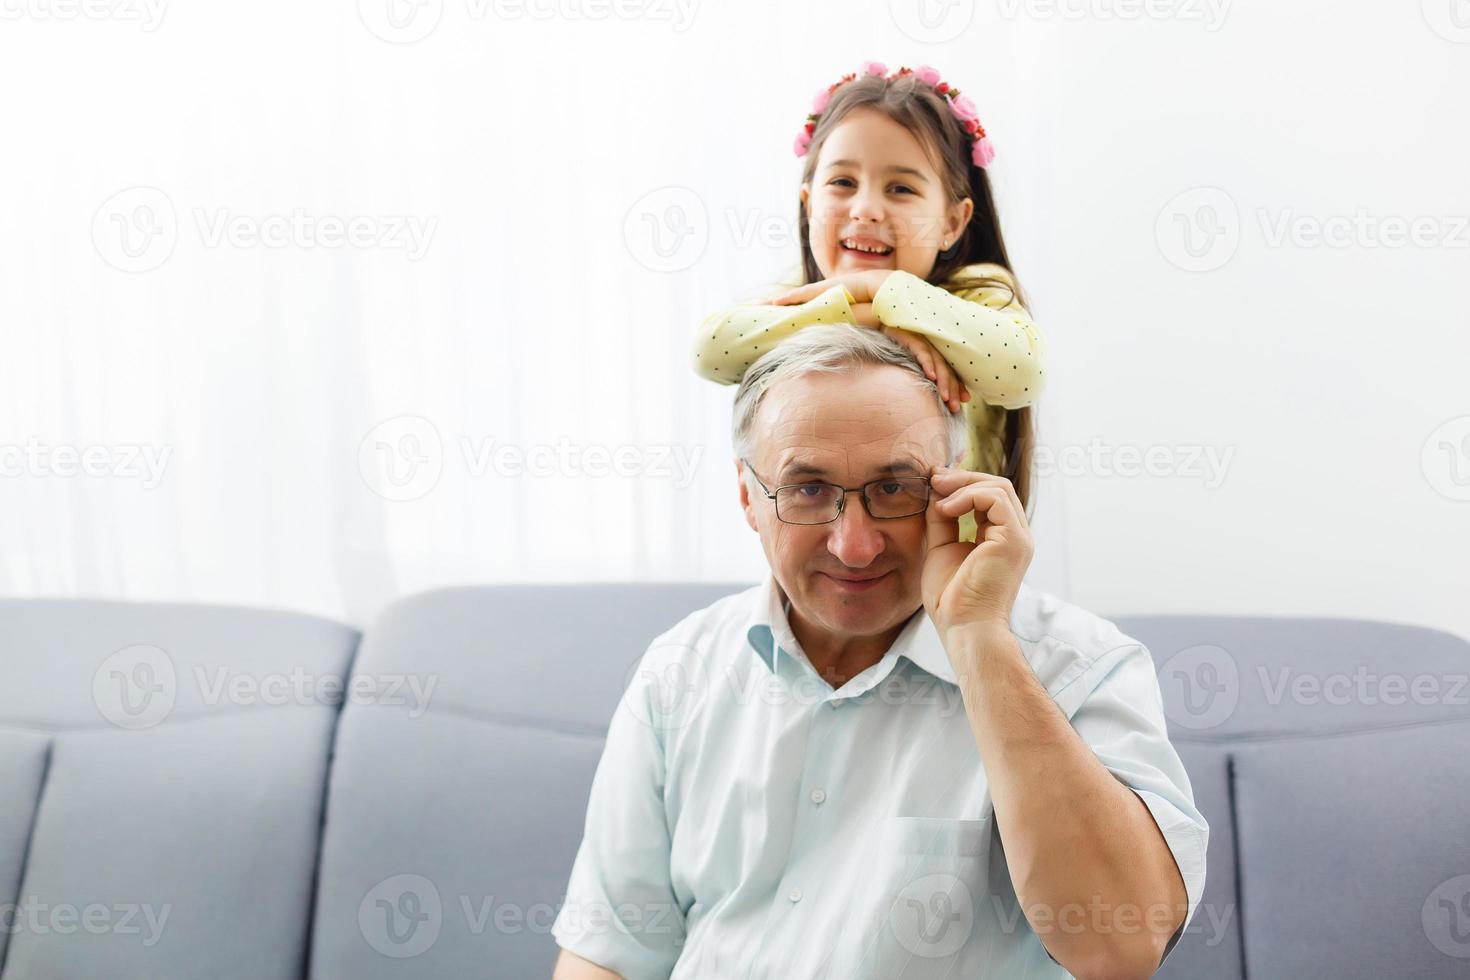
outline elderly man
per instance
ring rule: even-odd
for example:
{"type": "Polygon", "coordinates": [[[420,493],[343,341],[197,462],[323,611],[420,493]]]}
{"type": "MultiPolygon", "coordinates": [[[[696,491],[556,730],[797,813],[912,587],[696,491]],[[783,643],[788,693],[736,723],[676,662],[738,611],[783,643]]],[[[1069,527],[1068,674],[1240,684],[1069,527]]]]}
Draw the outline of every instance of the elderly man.
{"type": "Polygon", "coordinates": [[[909,980],[993,977],[1147,977],[1178,940],[1201,896],[1208,831],[1167,731],[1149,652],[1110,623],[1022,584],[1034,548],[1024,509],[1008,479],[951,468],[965,447],[965,429],[906,350],[878,332],[832,326],[807,328],[753,363],[735,396],[734,434],[741,505],[772,571],[764,583],[691,615],[651,644],[613,719],[591,792],[585,833],[553,933],[562,948],[556,979],[607,978],[909,980]],[[980,533],[975,543],[958,540],[958,517],[973,511],[980,533]]]}

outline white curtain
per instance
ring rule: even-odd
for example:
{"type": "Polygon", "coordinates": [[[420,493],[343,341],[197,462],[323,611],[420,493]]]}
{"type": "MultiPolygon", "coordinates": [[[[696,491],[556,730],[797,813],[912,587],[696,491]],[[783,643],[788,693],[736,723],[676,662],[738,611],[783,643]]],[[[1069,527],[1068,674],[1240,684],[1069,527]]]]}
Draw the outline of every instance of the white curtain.
{"type": "Polygon", "coordinates": [[[391,598],[440,584],[495,581],[756,579],[764,558],[737,510],[727,430],[731,392],[694,377],[688,348],[702,316],[759,286],[790,261],[797,163],[788,148],[814,90],[869,57],[934,61],[985,93],[1014,167],[1029,156],[1026,106],[1005,82],[1006,65],[921,50],[892,28],[884,9],[854,16],[847,6],[809,10],[649,3],[597,19],[594,6],[499,7],[451,2],[424,6],[262,3],[243,8],[115,4],[107,15],[63,20],[42,5],[21,8],[0,39],[7,151],[0,158],[3,207],[0,390],[6,474],[0,481],[0,592],[197,600],[285,606],[363,622],[391,598]]]}
{"type": "Polygon", "coordinates": [[[1452,96],[1470,85],[1470,30],[1448,0],[1387,7],[1326,2],[850,2],[721,4],[656,0],[380,0],[222,5],[116,0],[80,7],[14,0],[0,14],[0,593],[215,601],[290,607],[364,623],[391,598],[444,583],[576,580],[754,580],[765,569],[757,541],[737,512],[727,429],[731,392],[695,377],[689,339],[706,313],[754,291],[790,264],[798,162],[789,149],[814,91],[867,60],[934,65],[974,97],[1001,153],[993,171],[1012,257],[1053,354],[1040,422],[1043,445],[1085,463],[1042,478],[1032,582],[1096,610],[1357,614],[1470,631],[1463,591],[1470,508],[1459,496],[1470,461],[1464,282],[1467,136],[1452,96]],[[1350,223],[1346,243],[1307,234],[1363,212],[1372,220],[1429,221],[1436,236],[1394,247],[1350,223]],[[1090,452],[1164,452],[1163,472],[1126,475],[1090,452]],[[1234,249],[1199,261],[1177,236],[1181,221],[1234,249]],[[1229,463],[1213,475],[1188,466],[1200,451],[1229,463]]]}

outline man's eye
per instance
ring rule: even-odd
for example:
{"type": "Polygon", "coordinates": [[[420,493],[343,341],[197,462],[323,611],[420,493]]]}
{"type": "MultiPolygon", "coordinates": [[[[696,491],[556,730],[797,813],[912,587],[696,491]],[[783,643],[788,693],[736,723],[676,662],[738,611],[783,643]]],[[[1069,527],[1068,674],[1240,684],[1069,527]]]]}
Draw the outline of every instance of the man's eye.
{"type": "Polygon", "coordinates": [[[904,488],[902,483],[891,481],[875,485],[874,492],[883,495],[896,495],[902,492],[904,488]]]}
{"type": "Polygon", "coordinates": [[[819,484],[811,484],[807,485],[803,485],[798,488],[798,494],[807,497],[817,497],[825,493],[827,489],[825,485],[819,484]]]}

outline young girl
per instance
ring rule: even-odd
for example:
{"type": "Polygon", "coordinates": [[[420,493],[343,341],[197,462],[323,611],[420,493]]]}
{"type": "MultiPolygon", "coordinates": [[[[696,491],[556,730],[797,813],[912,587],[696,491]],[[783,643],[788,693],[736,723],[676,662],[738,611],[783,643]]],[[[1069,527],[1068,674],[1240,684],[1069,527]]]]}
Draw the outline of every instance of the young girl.
{"type": "MultiPolygon", "coordinates": [[[[1045,344],[1027,311],[1009,263],[985,170],[995,155],[972,103],[927,66],[889,73],[881,63],[868,62],[860,75],[850,74],[818,94],[794,150],[805,159],[800,190],[801,284],[765,301],[713,314],[705,321],[694,350],[696,372],[713,381],[736,385],[759,355],[806,325],[837,323],[882,330],[914,353],[952,411],[965,411],[971,434],[963,468],[1009,477],[1028,510],[1033,429],[1031,410],[1044,386],[1045,344]]],[[[960,523],[961,540],[975,541],[974,516],[966,515],[960,523]]]]}

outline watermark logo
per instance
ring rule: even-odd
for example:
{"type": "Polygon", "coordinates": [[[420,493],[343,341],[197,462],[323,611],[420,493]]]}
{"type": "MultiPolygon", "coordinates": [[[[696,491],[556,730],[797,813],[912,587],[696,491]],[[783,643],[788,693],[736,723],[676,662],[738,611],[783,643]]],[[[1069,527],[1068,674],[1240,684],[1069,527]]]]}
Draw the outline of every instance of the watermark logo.
{"type": "Polygon", "coordinates": [[[627,711],[640,722],[659,732],[674,731],[685,727],[699,715],[708,699],[710,692],[710,678],[696,648],[676,643],[664,643],[651,646],[632,666],[625,676],[620,709],[627,711]]]}
{"type": "Polygon", "coordinates": [[[139,185],[119,191],[104,201],[94,214],[92,225],[92,240],[97,253],[107,264],[123,272],[133,273],[150,271],[162,265],[173,253],[178,237],[178,220],[172,201],[163,191],[155,187],[139,185]]]}
{"type": "Polygon", "coordinates": [[[1032,20],[1043,20],[1135,22],[1145,20],[1156,22],[1169,21],[1204,25],[1206,33],[1214,33],[1222,27],[1228,15],[1232,0],[998,0],[999,11],[1004,19],[1013,20],[1023,16],[1032,20]]]}
{"type": "Polygon", "coordinates": [[[944,43],[956,39],[967,30],[973,20],[975,12],[975,0],[889,0],[890,18],[901,33],[915,41],[928,44],[944,43]]]}
{"type": "Polygon", "coordinates": [[[157,945],[173,908],[171,902],[156,906],[150,903],[90,903],[80,906],[70,903],[47,903],[31,894],[16,902],[0,902],[0,934],[73,935],[82,932],[93,935],[138,936],[143,947],[151,948],[157,945]]]}
{"type": "MultiPolygon", "coordinates": [[[[192,223],[183,227],[193,232],[202,248],[330,250],[342,249],[400,251],[413,263],[425,257],[438,227],[438,217],[409,214],[352,214],[314,213],[299,205],[284,214],[247,214],[228,207],[193,207],[189,212],[192,223]]],[[[140,185],[121,190],[104,201],[93,215],[92,237],[95,250],[107,264],[125,273],[151,272],[164,264],[173,254],[181,235],[181,222],[170,196],[157,187],[140,185]]]]}
{"type": "Polygon", "coordinates": [[[443,0],[358,0],[358,16],[369,32],[383,41],[395,44],[410,44],[423,39],[435,30],[443,14],[443,0]]]}
{"type": "Polygon", "coordinates": [[[195,208],[192,212],[198,235],[205,248],[214,249],[224,246],[239,249],[262,247],[269,249],[341,249],[402,251],[410,262],[422,259],[431,244],[438,222],[437,217],[413,215],[354,215],[345,217],[333,214],[314,214],[301,207],[294,207],[289,214],[254,215],[237,213],[229,208],[195,208]]]}
{"type": "Polygon", "coordinates": [[[953,955],[968,941],[974,926],[975,912],[973,898],[967,885],[959,878],[951,874],[937,873],[918,878],[904,887],[890,908],[889,925],[900,944],[912,954],[926,958],[941,958],[953,955]]]}
{"type": "Polygon", "coordinates": [[[151,33],[161,25],[168,0],[3,0],[0,4],[0,21],[18,21],[22,20],[71,22],[80,19],[91,21],[111,21],[123,23],[137,23],[143,32],[151,33]]]}
{"type": "Polygon", "coordinates": [[[651,271],[664,273],[682,271],[692,267],[704,253],[710,237],[710,221],[704,202],[697,193],[687,187],[667,186],[653,191],[638,199],[629,209],[625,217],[623,233],[626,246],[635,260],[651,271]]]}
{"type": "Polygon", "coordinates": [[[93,701],[103,718],[120,728],[138,730],[154,727],[172,712],[177,695],[178,681],[174,664],[167,652],[153,645],[137,644],[119,650],[108,656],[94,672],[92,684],[93,701]]]}
{"type": "Polygon", "coordinates": [[[1337,707],[1352,705],[1371,706],[1381,705],[1396,706],[1410,703],[1421,706],[1445,705],[1470,706],[1470,695],[1467,691],[1470,674],[1425,674],[1377,673],[1360,664],[1352,673],[1339,672],[1323,675],[1298,672],[1289,667],[1269,668],[1263,665],[1256,669],[1267,704],[1276,707],[1289,697],[1292,703],[1305,706],[1326,705],[1337,707]]]}
{"type": "Polygon", "coordinates": [[[1470,874],[1449,878],[1433,890],[1426,899],[1421,910],[1421,923],[1426,937],[1442,953],[1453,958],[1470,959],[1470,874]]]}
{"type": "Polygon", "coordinates": [[[1158,246],[1165,259],[1184,271],[1205,272],[1221,268],[1233,257],[1239,246],[1241,235],[1241,222],[1238,208],[1233,198],[1223,190],[1213,187],[1197,187],[1178,194],[1165,205],[1156,219],[1155,234],[1158,246]]]}
{"type": "Polygon", "coordinates": [[[1423,445],[1421,457],[1421,467],[1427,481],[1434,490],[1448,499],[1456,501],[1470,501],[1470,416],[1462,416],[1445,422],[1433,431],[1423,445]]]}
{"type": "Polygon", "coordinates": [[[91,478],[137,479],[144,490],[153,490],[161,484],[173,452],[173,447],[142,444],[91,445],[45,444],[30,437],[24,444],[0,444],[0,477],[69,478],[83,476],[91,478]]]}
{"type": "Polygon", "coordinates": [[[1240,681],[1238,667],[1233,657],[1222,647],[1211,645],[1195,645],[1176,652],[1159,669],[1158,674],[1165,696],[1165,713],[1168,720],[1183,728],[1197,730],[1215,728],[1232,716],[1238,703],[1240,692],[1240,681]]]}
{"type": "Polygon", "coordinates": [[[438,430],[431,421],[418,416],[406,415],[386,420],[373,428],[360,443],[358,457],[359,469],[363,479],[372,492],[386,500],[400,502],[420,499],[434,489],[442,474],[444,463],[443,444],[438,430]]]}
{"type": "MultiPolygon", "coordinates": [[[[1269,249],[1325,249],[1371,251],[1410,248],[1423,250],[1442,249],[1470,250],[1470,215],[1378,214],[1361,207],[1350,212],[1323,214],[1302,213],[1291,207],[1257,207],[1253,213],[1262,244],[1269,249]]],[[[1217,270],[1232,260],[1239,248],[1245,227],[1235,200],[1220,188],[1200,187],[1178,194],[1159,212],[1155,230],[1157,244],[1166,261],[1185,271],[1206,272],[1217,270]]]]}
{"type": "Polygon", "coordinates": [[[1421,249],[1470,249],[1470,217],[1449,215],[1379,215],[1362,208],[1346,213],[1326,215],[1301,214],[1287,207],[1273,209],[1259,208],[1256,214],[1266,246],[1274,249],[1289,246],[1301,249],[1317,248],[1378,250],[1410,247],[1421,249]]]}
{"type": "Polygon", "coordinates": [[[668,444],[582,444],[563,438],[554,443],[525,444],[460,433],[452,442],[453,452],[447,451],[438,427],[424,417],[407,415],[390,419],[374,427],[359,445],[358,460],[360,473],[369,490],[386,500],[398,502],[421,499],[435,489],[447,464],[460,466],[468,478],[537,479],[563,478],[578,480],[653,478],[670,481],[680,491],[692,484],[703,455],[703,447],[668,444]]]}
{"type": "MultiPolygon", "coordinates": [[[[601,21],[614,20],[671,24],[674,33],[682,33],[692,27],[697,6],[694,0],[464,0],[463,9],[455,8],[457,14],[476,24],[488,20],[498,22],[531,21],[536,22],[601,21]]],[[[388,43],[403,45],[423,40],[437,29],[443,18],[445,0],[358,0],[359,18],[370,33],[388,43]]]]}
{"type": "Polygon", "coordinates": [[[1470,43],[1470,0],[1421,0],[1421,8],[1424,19],[1433,32],[1447,41],[1461,44],[1470,43]]]}
{"type": "Polygon", "coordinates": [[[360,932],[371,947],[383,955],[394,958],[407,958],[419,955],[431,948],[437,940],[443,923],[443,908],[440,893],[432,881],[417,874],[400,874],[382,880],[365,894],[359,905],[358,920],[360,932]]]}
{"type": "Polygon", "coordinates": [[[1234,446],[1219,447],[1195,444],[1138,446],[1126,445],[1112,446],[1094,436],[1086,446],[1076,444],[1062,446],[1036,445],[1033,456],[1033,470],[1037,476],[1048,476],[1056,473],[1064,476],[1135,479],[1144,476],[1156,479],[1183,479],[1197,481],[1206,489],[1214,490],[1224,483],[1236,450],[1234,446]]]}
{"type": "Polygon", "coordinates": [[[139,644],[124,648],[108,656],[94,673],[92,681],[93,703],[103,718],[120,728],[138,730],[154,727],[172,714],[183,682],[191,681],[199,704],[210,707],[226,704],[237,706],[286,705],[339,707],[345,703],[407,708],[407,717],[417,719],[426,713],[439,679],[437,674],[356,673],[347,678],[335,673],[314,673],[298,665],[285,670],[257,674],[235,671],[222,664],[211,668],[196,664],[188,675],[181,676],[169,654],[158,646],[139,644]]]}

